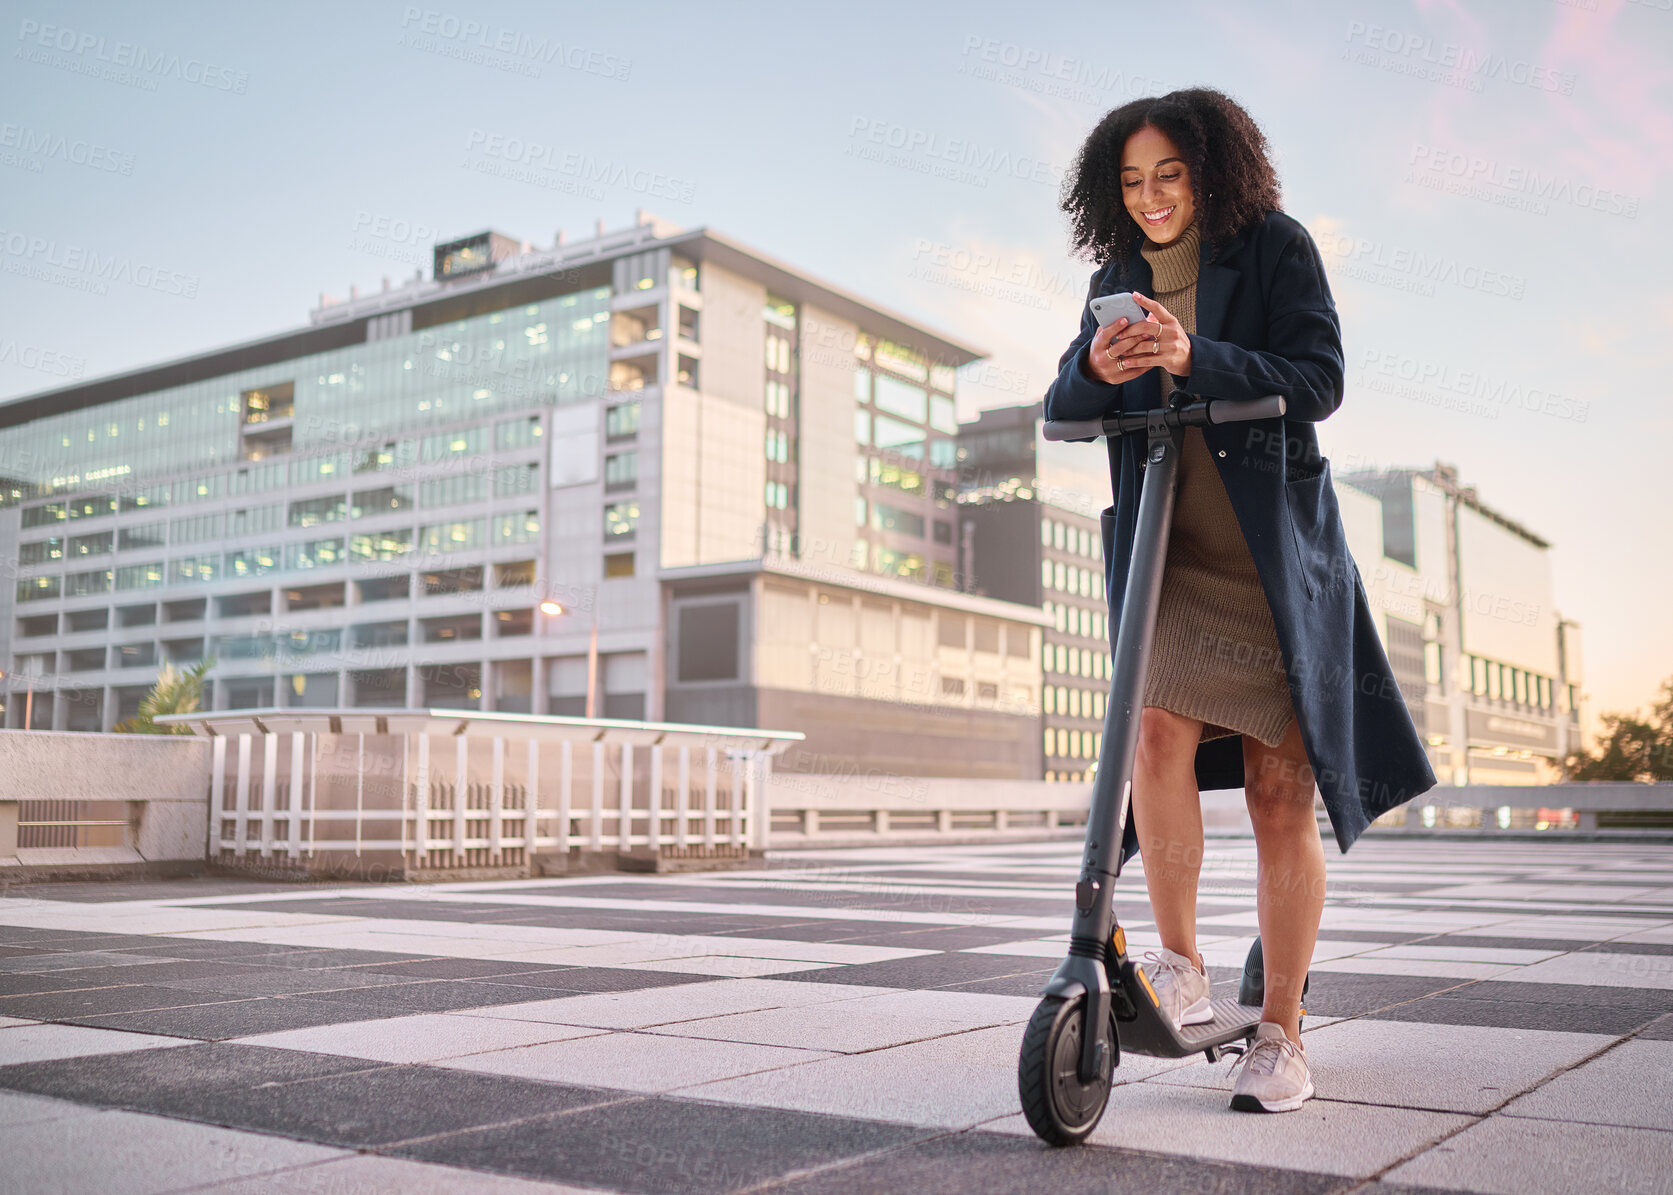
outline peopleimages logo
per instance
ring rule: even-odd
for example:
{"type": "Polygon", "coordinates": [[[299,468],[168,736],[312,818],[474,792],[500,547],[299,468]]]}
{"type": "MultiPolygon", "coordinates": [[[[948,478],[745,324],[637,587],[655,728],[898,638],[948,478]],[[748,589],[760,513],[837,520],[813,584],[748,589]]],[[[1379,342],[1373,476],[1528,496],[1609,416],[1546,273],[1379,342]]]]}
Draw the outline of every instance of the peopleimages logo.
{"type": "Polygon", "coordinates": [[[132,175],[134,161],[133,155],[84,139],[68,137],[7,122],[0,125],[0,148],[38,160],[52,160],[110,173],[132,175]]]}
{"type": "Polygon", "coordinates": [[[109,40],[102,35],[80,32],[64,26],[45,24],[26,18],[21,21],[18,39],[22,43],[17,56],[46,65],[69,66],[40,54],[41,50],[90,59],[95,62],[135,72],[143,78],[171,78],[221,91],[244,94],[248,84],[248,73],[163,51],[155,51],[136,43],[109,40]]]}
{"type": "Polygon", "coordinates": [[[100,287],[112,282],[129,284],[166,294],[195,298],[201,278],[116,254],[108,255],[76,245],[63,245],[53,239],[0,229],[0,256],[10,259],[4,265],[8,272],[53,282],[52,271],[57,270],[82,275],[100,287]]]}
{"type": "Polygon", "coordinates": [[[1534,168],[1441,147],[1418,143],[1414,145],[1407,163],[1413,168],[1407,180],[1470,198],[1479,198],[1504,206],[1520,207],[1542,215],[1547,211],[1546,203],[1564,204],[1630,219],[1637,217],[1640,201],[1637,196],[1573,180],[1534,168]]]}
{"type": "MultiPolygon", "coordinates": [[[[1407,32],[1353,20],[1349,27],[1346,41],[1362,46],[1368,53],[1382,53],[1413,68],[1395,72],[1412,74],[1433,81],[1467,86],[1471,90],[1480,90],[1482,82],[1489,80],[1529,86],[1538,90],[1572,96],[1577,78],[1574,74],[1501,54],[1485,53],[1459,44],[1439,41],[1425,34],[1407,32]]],[[[1385,63],[1355,57],[1356,62],[1396,69],[1385,63]]]]}

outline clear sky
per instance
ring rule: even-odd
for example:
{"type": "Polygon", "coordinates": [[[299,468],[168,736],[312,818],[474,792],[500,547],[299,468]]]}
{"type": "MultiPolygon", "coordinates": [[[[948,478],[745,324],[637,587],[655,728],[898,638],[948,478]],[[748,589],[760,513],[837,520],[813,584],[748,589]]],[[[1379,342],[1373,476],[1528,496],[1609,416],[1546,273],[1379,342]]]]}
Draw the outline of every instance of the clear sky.
{"type": "Polygon", "coordinates": [[[1338,468],[1453,463],[1488,503],[1553,542],[1557,609],[1583,624],[1591,712],[1642,706],[1673,668],[1673,417],[1669,413],[1673,326],[1673,0],[1382,0],[1158,5],[853,2],[811,11],[789,4],[438,3],[238,5],[0,4],[0,397],[15,396],[300,325],[319,297],[427,270],[430,242],[489,227],[537,244],[632,222],[639,207],[687,227],[707,225],[990,351],[991,359],[962,382],[964,411],[1038,398],[1076,327],[1091,266],[1070,257],[1056,188],[1079,143],[1104,111],[1131,97],[1194,84],[1221,87],[1251,109],[1274,145],[1287,207],[1325,248],[1345,328],[1349,393],[1320,433],[1338,468]],[[114,256],[120,277],[101,280],[86,261],[114,256]]]}

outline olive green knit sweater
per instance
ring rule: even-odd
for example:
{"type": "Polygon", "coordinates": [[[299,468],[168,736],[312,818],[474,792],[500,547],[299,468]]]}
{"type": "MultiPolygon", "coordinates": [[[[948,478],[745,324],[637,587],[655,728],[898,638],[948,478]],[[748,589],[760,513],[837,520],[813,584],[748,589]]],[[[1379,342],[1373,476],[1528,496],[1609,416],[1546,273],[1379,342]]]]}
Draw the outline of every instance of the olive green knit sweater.
{"type": "MultiPolygon", "coordinates": [[[[1201,428],[1185,430],[1172,527],[1162,585],[1155,637],[1145,685],[1144,703],[1204,721],[1204,740],[1244,733],[1271,747],[1281,742],[1293,716],[1284,667],[1269,606],[1250,553],[1201,428]]],[[[1196,291],[1200,242],[1199,230],[1194,222],[1181,237],[1165,246],[1146,245],[1140,250],[1153,272],[1153,297],[1178,319],[1188,334],[1196,331],[1196,291]]],[[[1163,378],[1164,398],[1173,387],[1163,378]]]]}

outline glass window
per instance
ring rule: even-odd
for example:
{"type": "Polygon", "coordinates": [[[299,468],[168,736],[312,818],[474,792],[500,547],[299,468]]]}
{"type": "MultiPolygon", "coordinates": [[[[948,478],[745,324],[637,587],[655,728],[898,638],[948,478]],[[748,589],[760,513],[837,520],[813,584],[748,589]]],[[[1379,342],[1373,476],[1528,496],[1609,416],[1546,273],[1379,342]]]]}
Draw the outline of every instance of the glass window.
{"type": "Polygon", "coordinates": [[[528,543],[537,539],[539,530],[538,511],[530,511],[494,515],[492,535],[495,544],[528,543]]]}
{"type": "Polygon", "coordinates": [[[629,451],[606,455],[604,465],[605,482],[607,487],[625,487],[634,485],[637,480],[637,451],[629,451]]]}
{"type": "Polygon", "coordinates": [[[928,396],[924,389],[899,380],[887,374],[879,373],[876,377],[874,406],[878,409],[922,424],[928,418],[928,396]]]}
{"type": "Polygon", "coordinates": [[[929,421],[932,428],[955,435],[959,431],[955,405],[952,399],[932,394],[929,405],[929,421]]]}
{"type": "Polygon", "coordinates": [[[957,463],[957,442],[951,439],[936,439],[929,442],[929,458],[932,465],[943,468],[954,468],[957,463]]]}
{"type": "MultiPolygon", "coordinates": [[[[116,509],[116,499],[108,494],[74,498],[66,503],[67,516],[72,519],[94,518],[112,514],[116,509]]],[[[176,483],[176,488],[186,483],[176,483]]]]}
{"type": "Polygon", "coordinates": [[[22,579],[17,582],[17,601],[22,602],[60,597],[62,581],[58,576],[43,576],[22,579]]]}
{"type": "Polygon", "coordinates": [[[109,592],[112,585],[112,571],[107,569],[73,573],[65,575],[63,591],[65,597],[87,596],[109,592]]]}
{"type": "Polygon", "coordinates": [[[485,533],[485,521],[480,519],[426,525],[419,528],[418,541],[420,550],[426,553],[441,553],[478,547],[482,546],[485,533]]]}
{"type": "Polygon", "coordinates": [[[67,555],[71,558],[108,554],[113,550],[114,540],[114,532],[106,531],[86,535],[71,537],[68,542],[67,555]]]}
{"type": "Polygon", "coordinates": [[[19,550],[19,565],[35,565],[63,559],[65,544],[63,537],[52,537],[47,539],[21,544],[19,550]]]}
{"type": "Polygon", "coordinates": [[[423,481],[419,486],[419,504],[423,507],[441,507],[468,504],[486,499],[489,479],[484,473],[469,472],[423,481]]]}
{"type": "Polygon", "coordinates": [[[890,449],[903,455],[917,458],[923,455],[924,430],[880,414],[874,419],[874,445],[879,448],[890,449]]]}
{"type": "Polygon", "coordinates": [[[410,552],[413,546],[413,530],[409,527],[384,530],[378,532],[351,536],[349,540],[349,551],[351,560],[385,562],[396,560],[410,552]]]}
{"type": "Polygon", "coordinates": [[[170,541],[176,544],[185,544],[219,539],[222,535],[222,516],[218,514],[209,514],[174,519],[170,521],[170,541]]]}
{"type": "Polygon", "coordinates": [[[639,515],[639,506],[635,499],[608,504],[604,511],[604,532],[607,539],[631,535],[635,531],[639,515]]]}
{"type": "Polygon", "coordinates": [[[26,508],[22,511],[22,525],[24,529],[52,525],[67,518],[67,507],[62,503],[47,503],[26,508]]]}
{"type": "Polygon", "coordinates": [[[347,496],[340,494],[330,496],[291,502],[289,506],[288,525],[292,527],[311,527],[326,522],[343,520],[347,513],[347,496]]]}
{"type": "Polygon", "coordinates": [[[862,527],[866,525],[867,519],[867,503],[865,497],[856,497],[855,502],[855,516],[856,526],[862,527]]]}
{"type": "Polygon", "coordinates": [[[538,442],[542,432],[539,416],[528,417],[503,421],[497,424],[495,430],[495,438],[496,448],[500,450],[510,450],[532,446],[538,442]]]}
{"type": "Polygon", "coordinates": [[[930,370],[930,379],[932,387],[950,394],[954,389],[956,370],[952,366],[940,364],[933,364],[930,370]]]}
{"type": "Polygon", "coordinates": [[[224,554],[224,577],[233,578],[259,575],[277,570],[282,556],[281,548],[275,547],[253,548],[224,554]]]}
{"type": "Polygon", "coordinates": [[[286,567],[292,569],[307,569],[338,564],[345,560],[345,541],[339,538],[312,541],[288,546],[285,555],[286,567]]]}
{"type": "Polygon", "coordinates": [[[213,581],[217,579],[220,561],[218,556],[204,555],[173,560],[170,567],[170,579],[172,583],[192,583],[202,581],[213,581]]]}
{"type": "Polygon", "coordinates": [[[889,531],[922,538],[925,532],[925,520],[921,515],[881,503],[874,503],[872,509],[872,526],[878,530],[889,531]]]}
{"type": "Polygon", "coordinates": [[[871,441],[871,414],[865,410],[856,410],[854,420],[855,438],[857,443],[861,445],[869,445],[871,441]]]}
{"type": "Polygon", "coordinates": [[[161,585],[165,574],[163,561],[124,566],[115,570],[115,589],[122,590],[145,589],[161,585]]]}
{"type": "Polygon", "coordinates": [[[606,433],[608,438],[616,438],[636,435],[640,425],[641,405],[639,401],[614,404],[606,409],[606,433]]]}
{"type": "Polygon", "coordinates": [[[464,429],[425,436],[421,443],[421,460],[430,461],[450,459],[484,450],[486,446],[486,429],[483,425],[464,429]]]}
{"type": "Polygon", "coordinates": [[[862,367],[857,367],[854,372],[854,394],[856,399],[862,402],[869,402],[871,398],[871,388],[872,374],[870,370],[862,367]]]}
{"type": "Polygon", "coordinates": [[[357,491],[353,493],[351,509],[353,518],[367,517],[410,509],[414,506],[413,487],[404,485],[357,491]]]}

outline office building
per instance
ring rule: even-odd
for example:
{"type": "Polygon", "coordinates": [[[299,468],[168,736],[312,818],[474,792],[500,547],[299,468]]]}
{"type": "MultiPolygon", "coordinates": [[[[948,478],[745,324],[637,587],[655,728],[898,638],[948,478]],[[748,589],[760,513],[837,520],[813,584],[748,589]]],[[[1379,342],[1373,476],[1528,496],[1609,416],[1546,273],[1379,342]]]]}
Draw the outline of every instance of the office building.
{"type": "Polygon", "coordinates": [[[1007,601],[1039,607],[1047,619],[1041,663],[1043,778],[1053,781],[1089,780],[1098,758],[1110,679],[1110,643],[1100,527],[1097,494],[1109,491],[1103,447],[1052,443],[1041,437],[1042,404],[989,409],[961,427],[959,439],[962,570],[978,592],[1007,601]]]}
{"type": "MultiPolygon", "coordinates": [[[[1559,762],[1582,745],[1580,627],[1555,612],[1548,542],[1483,502],[1449,465],[1424,470],[1355,471],[1334,478],[1345,531],[1396,681],[1443,784],[1530,784],[1557,779],[1559,762]]],[[[977,592],[1041,608],[1049,620],[1041,661],[1043,775],[1050,780],[1084,780],[1094,764],[1108,686],[1110,641],[1103,593],[1098,511],[1109,503],[1104,446],[1051,443],[1040,436],[1041,404],[985,410],[959,432],[962,566],[977,592]]]]}
{"type": "Polygon", "coordinates": [[[1431,468],[1347,472],[1336,479],[1345,527],[1398,681],[1442,784],[1534,784],[1556,780],[1565,755],[1582,748],[1582,657],[1579,625],[1556,611],[1549,542],[1510,517],[1484,503],[1474,486],[1463,485],[1454,466],[1438,463],[1431,468]]]}
{"type": "Polygon", "coordinates": [[[774,727],[807,731],[803,771],[882,767],[919,774],[1021,776],[1039,774],[1039,609],[958,590],[955,377],[979,352],[708,229],[682,230],[642,213],[634,226],[539,248],[490,231],[435,247],[433,276],[319,305],[303,328],[0,403],[0,549],[17,567],[0,600],[0,660],[5,660],[5,725],[97,731],[133,714],[163,663],[215,659],[205,699],[209,707],[448,707],[774,727]]]}

